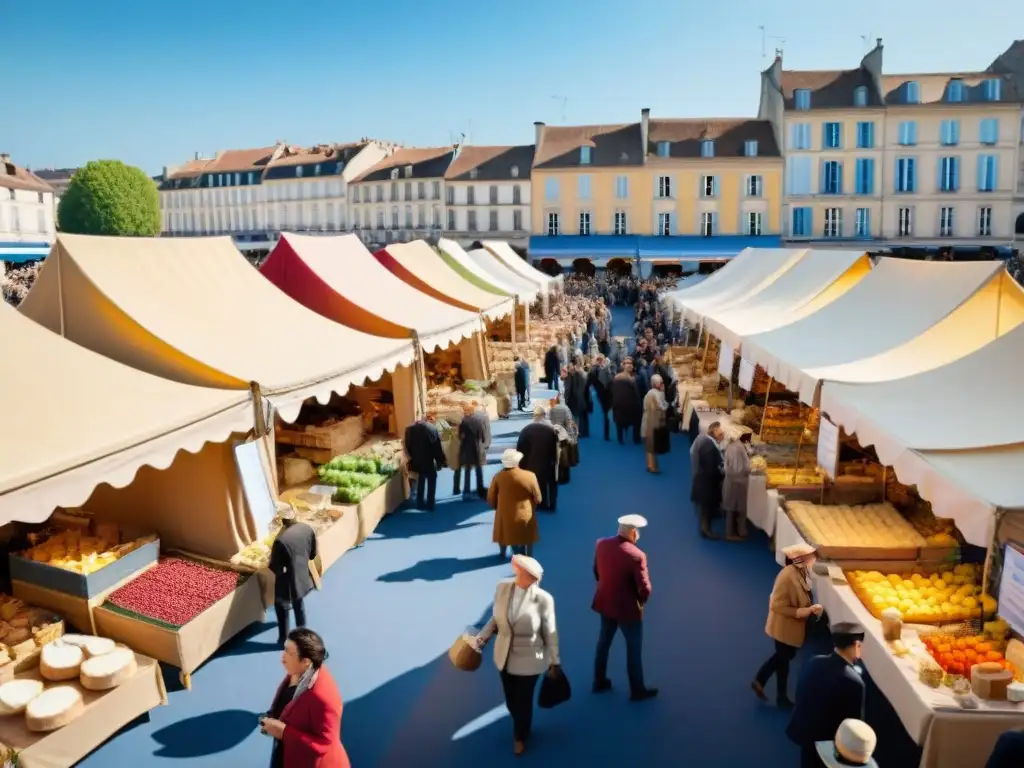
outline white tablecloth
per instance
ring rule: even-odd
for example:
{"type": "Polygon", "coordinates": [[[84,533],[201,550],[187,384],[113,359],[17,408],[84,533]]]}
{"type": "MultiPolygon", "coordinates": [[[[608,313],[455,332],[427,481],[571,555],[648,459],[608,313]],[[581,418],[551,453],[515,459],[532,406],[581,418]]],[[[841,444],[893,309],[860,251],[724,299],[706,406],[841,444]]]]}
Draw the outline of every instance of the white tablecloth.
{"type": "Polygon", "coordinates": [[[753,525],[763,531],[770,537],[774,536],[776,527],[776,517],[779,504],[778,491],[767,488],[767,476],[754,474],[750,476],[748,487],[747,506],[748,521],[753,525]]]}
{"type": "Polygon", "coordinates": [[[787,547],[797,544],[806,544],[806,541],[798,531],[784,510],[779,509],[776,514],[775,529],[775,545],[776,559],[779,565],[785,565],[786,559],[782,550],[787,547]]]}

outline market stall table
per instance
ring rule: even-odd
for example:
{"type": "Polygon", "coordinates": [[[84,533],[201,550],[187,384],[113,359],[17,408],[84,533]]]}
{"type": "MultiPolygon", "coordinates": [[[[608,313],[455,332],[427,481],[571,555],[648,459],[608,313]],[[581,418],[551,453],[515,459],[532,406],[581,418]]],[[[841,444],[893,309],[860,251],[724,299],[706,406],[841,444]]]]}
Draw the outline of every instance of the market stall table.
{"type": "Polygon", "coordinates": [[[777,510],[774,533],[776,560],[780,565],[785,565],[786,557],[783,550],[788,547],[799,544],[807,545],[808,543],[801,535],[792,521],[782,508],[777,510]]]}
{"type": "Polygon", "coordinates": [[[771,537],[775,536],[779,511],[779,495],[776,490],[767,488],[767,475],[754,473],[750,476],[748,485],[747,500],[747,518],[750,523],[771,537]]]}

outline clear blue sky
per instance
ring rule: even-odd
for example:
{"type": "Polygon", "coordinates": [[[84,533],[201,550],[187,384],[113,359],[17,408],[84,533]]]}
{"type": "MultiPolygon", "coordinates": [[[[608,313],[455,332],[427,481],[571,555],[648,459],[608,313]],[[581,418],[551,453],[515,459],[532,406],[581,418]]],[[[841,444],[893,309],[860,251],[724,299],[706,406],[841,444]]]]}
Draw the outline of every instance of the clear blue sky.
{"type": "Polygon", "coordinates": [[[768,58],[783,37],[787,68],[824,69],[854,66],[876,37],[884,37],[887,72],[982,70],[1024,30],[1023,0],[989,0],[978,4],[979,18],[962,16],[969,4],[947,0],[861,0],[854,2],[723,0],[514,0],[508,3],[395,0],[356,3],[351,0],[172,0],[0,0],[5,38],[0,53],[5,92],[0,149],[27,167],[75,166],[96,158],[118,158],[155,173],[200,151],[271,144],[279,138],[295,144],[352,140],[364,135],[419,145],[443,144],[462,131],[477,145],[532,142],[533,121],[562,122],[562,96],[568,123],[622,122],[637,119],[642,106],[663,117],[755,115],[760,71],[765,65],[759,24],[766,26],[768,58]]]}

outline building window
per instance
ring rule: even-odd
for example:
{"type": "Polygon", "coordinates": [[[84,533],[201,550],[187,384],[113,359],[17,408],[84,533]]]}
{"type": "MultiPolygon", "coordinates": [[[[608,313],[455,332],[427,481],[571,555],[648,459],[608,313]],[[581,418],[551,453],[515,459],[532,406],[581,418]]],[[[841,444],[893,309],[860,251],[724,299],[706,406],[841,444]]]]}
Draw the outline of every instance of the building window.
{"type": "Polygon", "coordinates": [[[748,140],[744,142],[744,155],[747,157],[758,157],[758,140],[748,140]]]}
{"type": "Polygon", "coordinates": [[[474,232],[478,230],[477,223],[477,215],[475,210],[469,210],[467,213],[467,227],[468,231],[474,232]]]}
{"type": "Polygon", "coordinates": [[[584,211],[579,213],[579,223],[578,234],[582,236],[586,236],[591,234],[591,212],[584,211]]]}
{"type": "Polygon", "coordinates": [[[396,201],[400,200],[399,191],[399,187],[397,182],[392,182],[390,186],[390,201],[396,201]]]}
{"type": "Polygon", "coordinates": [[[615,195],[616,199],[623,200],[628,199],[628,177],[624,175],[618,175],[615,180],[615,195]]]}
{"type": "Polygon", "coordinates": [[[317,163],[314,167],[314,176],[320,176],[321,174],[321,164],[317,163]]]}
{"type": "Polygon", "coordinates": [[[41,233],[45,233],[47,229],[46,224],[46,215],[45,210],[41,209],[37,211],[37,232],[41,233]]]}
{"type": "Polygon", "coordinates": [[[520,185],[514,185],[512,191],[513,192],[512,199],[513,204],[518,205],[522,203],[520,185]]]}
{"type": "Polygon", "coordinates": [[[447,210],[447,229],[451,231],[456,231],[456,212],[453,210],[447,210]]]}
{"type": "Polygon", "coordinates": [[[954,207],[942,207],[940,210],[939,237],[952,237],[954,230],[954,207]]]}
{"type": "Polygon", "coordinates": [[[798,207],[792,209],[792,223],[791,234],[795,237],[809,237],[812,231],[813,217],[813,212],[811,207],[798,207]]]}
{"type": "Polygon", "coordinates": [[[446,204],[451,205],[455,204],[455,188],[449,185],[446,189],[446,204]]]}
{"type": "Polygon", "coordinates": [[[417,208],[417,226],[421,229],[426,227],[426,207],[420,203],[417,208]]]}
{"type": "Polygon", "coordinates": [[[489,213],[489,231],[498,231],[498,211],[492,209],[489,213]]]}
{"type": "Polygon", "coordinates": [[[580,175],[578,178],[578,199],[583,200],[589,200],[591,195],[591,177],[588,175],[580,175]]]}
{"type": "Polygon", "coordinates": [[[593,148],[586,146],[580,148],[580,165],[588,165],[591,163],[592,149],[593,148]]]}
{"type": "Polygon", "coordinates": [[[432,227],[438,230],[441,226],[441,207],[435,204],[432,208],[432,227]]]}
{"type": "Polygon", "coordinates": [[[1000,79],[989,79],[984,81],[983,86],[983,98],[987,101],[1001,101],[1001,85],[1002,83],[1000,79]]]}
{"type": "Polygon", "coordinates": [[[399,210],[397,206],[392,206],[391,211],[391,229],[399,229],[399,210]]]}
{"type": "Polygon", "coordinates": [[[545,199],[549,201],[557,201],[559,196],[559,184],[557,179],[553,178],[547,178],[545,181],[545,199]]]}
{"type": "Polygon", "coordinates": [[[354,186],[352,190],[352,200],[355,204],[360,202],[360,187],[354,186]]]}
{"type": "Polygon", "coordinates": [[[714,141],[710,139],[702,139],[700,149],[702,157],[709,158],[715,156],[714,147],[714,141]]]}
{"type": "Polygon", "coordinates": [[[672,234],[672,219],[670,213],[658,213],[658,228],[656,234],[662,236],[668,236],[672,234]]]}
{"type": "Polygon", "coordinates": [[[522,231],[522,211],[516,209],[513,213],[513,230],[517,232],[522,231]]]}
{"type": "Polygon", "coordinates": [[[866,238],[871,236],[870,215],[870,209],[866,208],[857,208],[855,215],[855,234],[857,237],[866,238]]]}
{"type": "Polygon", "coordinates": [[[874,147],[874,122],[857,122],[857,148],[869,149],[874,147]]]}
{"type": "Polygon", "coordinates": [[[811,149],[811,125],[807,123],[790,124],[790,149],[801,150],[806,150],[811,149]]]}
{"type": "Polygon", "coordinates": [[[377,228],[383,231],[385,224],[385,215],[383,209],[377,209],[377,228]]]}
{"type": "Polygon", "coordinates": [[[466,189],[466,203],[469,205],[475,205],[475,187],[469,185],[466,189]]]}
{"type": "Polygon", "coordinates": [[[412,199],[412,182],[405,182],[404,187],[404,199],[408,201],[412,199]]]}
{"type": "Polygon", "coordinates": [[[943,192],[956,192],[958,189],[958,157],[941,157],[939,163],[939,172],[940,190],[943,192]]]}
{"type": "Polygon", "coordinates": [[[998,185],[997,180],[998,167],[997,162],[998,158],[994,155],[982,155],[978,157],[978,191],[983,192],[992,192],[996,191],[998,185]]]}
{"type": "Polygon", "coordinates": [[[670,156],[670,150],[671,146],[670,142],[666,141],[659,141],[657,144],[657,156],[666,158],[670,156]]]}
{"type": "Polygon", "coordinates": [[[404,175],[406,179],[412,177],[413,169],[413,165],[408,165],[404,167],[404,175]]]}
{"type": "Polygon", "coordinates": [[[759,175],[751,175],[746,178],[746,195],[749,197],[761,197],[763,189],[763,177],[759,175]]]}
{"type": "MultiPolygon", "coordinates": [[[[281,228],[284,230],[288,229],[290,225],[289,214],[289,210],[287,204],[282,204],[281,209],[281,228]]],[[[218,231],[222,231],[224,229],[221,217],[221,211],[217,211],[218,215],[217,227],[218,231]]]]}
{"type": "Polygon", "coordinates": [[[432,190],[431,199],[435,200],[439,200],[441,195],[440,191],[441,189],[441,181],[432,181],[432,190]]]}
{"type": "Polygon", "coordinates": [[[701,212],[700,235],[704,237],[710,237],[716,234],[717,215],[713,212],[701,212]]]}
{"type": "Polygon", "coordinates": [[[383,202],[383,185],[376,185],[375,190],[375,202],[383,202]]]}
{"type": "Polygon", "coordinates": [[[940,144],[944,146],[956,146],[959,142],[960,125],[958,120],[949,119],[943,120],[940,124],[940,144]]]}
{"type": "Polygon", "coordinates": [[[986,145],[994,145],[998,143],[999,137],[999,122],[998,118],[986,118],[981,120],[979,128],[979,142],[986,145]]]}
{"type": "Polygon", "coordinates": [[[425,182],[421,181],[417,183],[417,199],[425,199],[426,196],[425,191],[425,182]]]}
{"type": "Polygon", "coordinates": [[[953,79],[948,83],[947,96],[947,101],[956,103],[963,101],[964,91],[963,81],[959,79],[953,79]]]}
{"type": "Polygon", "coordinates": [[[762,214],[759,212],[748,212],[746,215],[746,234],[749,236],[760,236],[762,233],[762,214]]]}
{"type": "Polygon", "coordinates": [[[898,134],[898,144],[905,146],[914,146],[917,142],[917,126],[915,121],[904,121],[899,123],[898,134]]]}
{"type": "Polygon", "coordinates": [[[513,178],[519,178],[519,170],[518,166],[514,165],[510,169],[510,176],[513,178]]]}
{"type": "Polygon", "coordinates": [[[489,188],[489,201],[492,205],[498,203],[498,187],[495,185],[491,185],[489,188]]]}
{"type": "Polygon", "coordinates": [[[858,86],[854,91],[854,99],[853,97],[854,106],[861,107],[867,106],[868,100],[868,89],[864,86],[858,86]]]}
{"type": "Polygon", "coordinates": [[[908,81],[903,85],[904,95],[904,103],[911,104],[915,104],[920,103],[920,89],[918,81],[908,81]]]}
{"type": "Polygon", "coordinates": [[[478,177],[478,168],[474,168],[469,171],[469,176],[471,180],[476,180],[478,177]]]}
{"type": "Polygon", "coordinates": [[[617,210],[614,214],[614,235],[627,235],[627,215],[625,211],[621,210],[617,210]]]}
{"type": "Polygon", "coordinates": [[[671,176],[658,176],[658,198],[670,198],[672,190],[671,187],[671,176]]]}
{"type": "Polygon", "coordinates": [[[978,235],[982,237],[988,237],[992,235],[992,207],[980,207],[978,210],[978,235]]]}
{"type": "Polygon", "coordinates": [[[557,236],[559,233],[559,213],[552,212],[547,215],[547,232],[548,236],[557,236]]]}
{"type": "Polygon", "coordinates": [[[913,212],[911,208],[907,207],[898,208],[898,227],[897,236],[906,237],[912,236],[913,232],[913,212]]]}
{"type": "Polygon", "coordinates": [[[405,227],[410,230],[413,226],[413,209],[411,205],[406,205],[404,211],[405,227]]]}
{"type": "Polygon", "coordinates": [[[896,166],[895,191],[899,193],[911,193],[915,192],[916,186],[916,165],[915,158],[897,158],[896,166]]]}
{"type": "Polygon", "coordinates": [[[822,168],[822,180],[821,193],[826,194],[835,195],[842,194],[842,163],[838,161],[824,161],[822,168]]]}
{"type": "Polygon", "coordinates": [[[869,195],[873,194],[874,167],[874,158],[857,158],[856,164],[855,193],[859,195],[869,195]]]}
{"type": "Polygon", "coordinates": [[[798,89],[794,91],[794,105],[797,110],[806,110],[811,108],[811,91],[808,89],[798,89]]]}
{"type": "Polygon", "coordinates": [[[823,236],[827,238],[837,238],[842,237],[842,208],[826,208],[824,221],[823,236]]]}
{"type": "Polygon", "coordinates": [[[707,175],[701,176],[701,197],[715,197],[717,190],[717,180],[715,176],[707,175]]]}
{"type": "Polygon", "coordinates": [[[842,144],[841,138],[841,123],[835,122],[823,123],[823,148],[836,149],[841,148],[842,144]]]}
{"type": "MultiPolygon", "coordinates": [[[[314,229],[318,229],[320,226],[320,219],[319,206],[313,203],[311,211],[311,227],[314,229]]],[[[246,229],[249,227],[245,227],[246,229]]]]}

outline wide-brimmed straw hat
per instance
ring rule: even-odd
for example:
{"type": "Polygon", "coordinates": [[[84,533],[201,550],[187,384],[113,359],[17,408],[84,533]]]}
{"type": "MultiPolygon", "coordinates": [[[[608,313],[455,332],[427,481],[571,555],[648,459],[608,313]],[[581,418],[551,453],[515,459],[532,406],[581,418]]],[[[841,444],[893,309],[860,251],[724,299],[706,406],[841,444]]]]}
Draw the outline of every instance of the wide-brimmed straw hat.
{"type": "Polygon", "coordinates": [[[815,746],[819,757],[826,768],[849,768],[853,766],[861,768],[877,768],[877,764],[873,757],[873,753],[877,745],[877,737],[873,729],[863,721],[856,719],[845,719],[840,725],[836,733],[834,741],[817,742],[815,746]]]}

